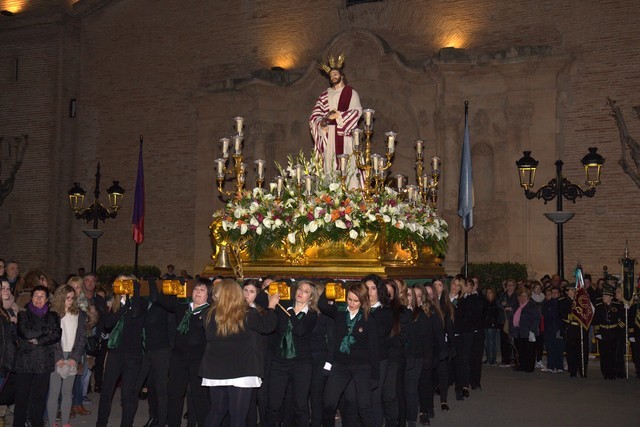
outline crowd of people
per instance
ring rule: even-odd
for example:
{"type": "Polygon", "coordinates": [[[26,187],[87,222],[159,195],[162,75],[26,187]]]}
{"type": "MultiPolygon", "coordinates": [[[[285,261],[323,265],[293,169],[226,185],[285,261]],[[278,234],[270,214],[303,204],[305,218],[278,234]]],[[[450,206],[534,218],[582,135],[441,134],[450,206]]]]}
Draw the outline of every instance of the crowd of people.
{"type": "Polygon", "coordinates": [[[624,376],[624,350],[628,337],[639,373],[640,314],[636,303],[626,307],[616,299],[616,290],[584,276],[589,295],[596,309],[590,332],[576,315],[576,287],[555,276],[538,281],[507,280],[501,289],[483,288],[476,278],[438,278],[409,286],[402,280],[369,275],[356,282],[343,283],[345,300],[337,303],[334,285],[308,280],[287,280],[291,295],[282,295],[273,287],[274,277],[240,282],[230,278],[196,278],[188,301],[163,293],[156,278],[146,277],[150,295],[142,297],[140,281],[131,275],[115,278],[133,282],[133,294],[113,294],[112,283],[101,287],[95,274],[72,275],[59,287],[44,273],[33,269],[21,277],[17,262],[0,260],[2,290],[0,372],[0,405],[13,405],[13,426],[70,426],[71,419],[90,413],[83,403],[91,386],[99,395],[97,427],[117,424],[110,418],[115,390],[120,384],[121,426],[132,427],[143,389],[150,405],[147,426],[180,426],[186,416],[188,426],[333,426],[339,416],[342,426],[404,426],[429,425],[438,411],[449,411],[449,393],[461,402],[482,388],[482,365],[499,365],[526,372],[542,371],[586,377],[592,336],[596,339],[603,378],[612,379],[624,376]]]}

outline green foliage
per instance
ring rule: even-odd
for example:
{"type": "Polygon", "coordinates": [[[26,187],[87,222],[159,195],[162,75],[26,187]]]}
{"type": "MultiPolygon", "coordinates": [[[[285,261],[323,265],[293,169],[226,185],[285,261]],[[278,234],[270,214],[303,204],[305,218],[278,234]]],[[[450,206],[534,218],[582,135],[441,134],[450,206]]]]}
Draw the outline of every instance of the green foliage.
{"type": "MultiPolygon", "coordinates": [[[[98,268],[96,273],[101,284],[103,285],[107,285],[113,281],[119,274],[133,274],[134,269],[134,265],[102,265],[98,268]]],[[[157,277],[161,277],[161,271],[157,266],[147,265],[138,265],[138,277],[150,275],[157,277]]]]}
{"type": "MultiPolygon", "coordinates": [[[[470,263],[468,266],[469,277],[478,277],[480,285],[484,288],[490,287],[497,291],[502,291],[502,282],[508,279],[523,280],[528,279],[526,264],[508,262],[502,263],[497,263],[492,262],[488,263],[470,263]]],[[[461,266],[461,273],[464,274],[464,266],[461,266]]]]}

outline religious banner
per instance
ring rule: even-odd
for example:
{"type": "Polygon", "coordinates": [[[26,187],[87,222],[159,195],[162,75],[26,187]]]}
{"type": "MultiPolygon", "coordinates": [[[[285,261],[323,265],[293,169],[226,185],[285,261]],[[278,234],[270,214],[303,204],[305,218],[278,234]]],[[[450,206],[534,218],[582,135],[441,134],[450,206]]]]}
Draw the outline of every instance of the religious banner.
{"type": "Polygon", "coordinates": [[[586,330],[588,330],[594,315],[594,308],[590,301],[588,293],[584,285],[584,281],[581,267],[578,266],[575,271],[576,287],[576,293],[574,306],[572,308],[572,313],[574,317],[581,325],[586,330]]]}
{"type": "Polygon", "coordinates": [[[625,254],[624,258],[619,259],[622,266],[622,284],[623,298],[624,302],[628,305],[632,304],[635,290],[634,285],[634,267],[637,260],[629,257],[628,248],[625,248],[625,254]]]}

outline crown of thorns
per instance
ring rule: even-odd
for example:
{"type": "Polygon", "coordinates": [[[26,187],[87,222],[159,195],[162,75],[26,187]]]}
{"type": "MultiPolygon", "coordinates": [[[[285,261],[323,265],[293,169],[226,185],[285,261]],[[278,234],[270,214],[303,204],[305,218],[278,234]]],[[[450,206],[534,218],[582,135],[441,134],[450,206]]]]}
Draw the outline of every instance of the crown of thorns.
{"type": "Polygon", "coordinates": [[[340,54],[336,59],[332,55],[328,55],[326,62],[320,63],[319,67],[327,74],[329,74],[331,70],[341,70],[344,64],[345,56],[344,54],[340,54]]]}

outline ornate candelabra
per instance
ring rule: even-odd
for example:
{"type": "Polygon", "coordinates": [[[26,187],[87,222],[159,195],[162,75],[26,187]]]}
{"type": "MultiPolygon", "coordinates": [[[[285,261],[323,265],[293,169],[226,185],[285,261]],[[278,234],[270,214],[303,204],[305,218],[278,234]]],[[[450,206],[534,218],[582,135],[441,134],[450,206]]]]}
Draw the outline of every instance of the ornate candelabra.
{"type": "MultiPolygon", "coordinates": [[[[392,161],[395,151],[395,141],[397,134],[391,131],[385,133],[386,144],[384,156],[376,153],[372,154],[373,116],[375,111],[371,109],[363,109],[364,129],[354,129],[352,133],[355,162],[361,177],[362,186],[361,190],[366,200],[370,201],[373,195],[378,194],[382,191],[385,185],[387,171],[392,167],[392,161]]],[[[414,144],[416,152],[415,162],[416,180],[417,185],[406,185],[407,181],[406,176],[399,174],[394,175],[397,191],[403,193],[409,202],[415,203],[419,201],[430,206],[435,209],[437,202],[437,189],[439,182],[441,160],[436,155],[430,159],[432,168],[430,176],[424,172],[424,140],[416,140],[414,144]]],[[[338,156],[340,167],[339,171],[343,190],[346,186],[346,179],[349,155],[343,154],[338,156]]]]}
{"type": "MultiPolygon", "coordinates": [[[[227,197],[235,196],[237,198],[241,198],[245,183],[247,166],[244,162],[244,157],[242,151],[242,146],[244,138],[243,129],[244,117],[235,117],[234,121],[236,133],[230,138],[225,137],[220,139],[222,151],[222,157],[215,160],[216,168],[216,175],[217,187],[220,194],[227,197]],[[224,182],[230,179],[235,179],[235,191],[230,191],[224,190],[224,182]],[[233,146],[233,166],[228,168],[229,153],[231,142],[233,146]]],[[[260,159],[255,160],[256,170],[256,187],[261,187],[264,181],[265,167],[266,162],[260,159]]]]}

